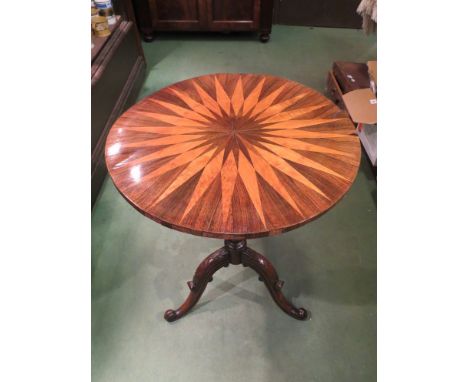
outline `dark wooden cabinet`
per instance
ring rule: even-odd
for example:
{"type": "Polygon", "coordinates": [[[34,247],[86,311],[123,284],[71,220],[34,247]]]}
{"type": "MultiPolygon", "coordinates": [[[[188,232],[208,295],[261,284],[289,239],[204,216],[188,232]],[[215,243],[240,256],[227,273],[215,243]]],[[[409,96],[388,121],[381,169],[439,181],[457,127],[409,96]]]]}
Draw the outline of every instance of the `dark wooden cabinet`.
{"type": "Polygon", "coordinates": [[[256,31],[260,33],[260,39],[264,42],[268,41],[271,30],[273,6],[273,0],[134,0],[134,5],[139,27],[145,41],[153,41],[155,31],[256,31]]]}

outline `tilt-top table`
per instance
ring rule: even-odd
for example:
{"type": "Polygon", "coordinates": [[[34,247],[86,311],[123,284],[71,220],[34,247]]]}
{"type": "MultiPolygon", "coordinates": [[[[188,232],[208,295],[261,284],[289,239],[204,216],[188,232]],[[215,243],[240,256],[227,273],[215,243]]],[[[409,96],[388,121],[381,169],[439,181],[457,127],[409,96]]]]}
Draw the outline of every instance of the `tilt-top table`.
{"type": "MultiPolygon", "coordinates": [[[[324,213],[340,200],[354,181],[360,161],[360,144],[353,125],[345,113],[319,93],[298,83],[273,76],[246,74],[213,74],[186,80],[172,85],[152,94],[126,111],[111,128],[106,143],[106,163],[113,182],[125,199],[145,216],[173,229],[203,236],[224,239],[224,246],[207,257],[198,267],[192,280],[187,283],[191,293],[177,310],[166,310],[164,318],[173,321],[182,317],[196,304],[216,271],[231,264],[241,264],[253,268],[265,284],[277,305],[290,316],[302,320],[307,318],[307,311],[290,304],[281,291],[283,284],[271,263],[262,255],[247,247],[245,239],[274,235],[299,227],[324,213]]],[[[288,253],[289,258],[294,262],[294,253],[288,253]]]]}

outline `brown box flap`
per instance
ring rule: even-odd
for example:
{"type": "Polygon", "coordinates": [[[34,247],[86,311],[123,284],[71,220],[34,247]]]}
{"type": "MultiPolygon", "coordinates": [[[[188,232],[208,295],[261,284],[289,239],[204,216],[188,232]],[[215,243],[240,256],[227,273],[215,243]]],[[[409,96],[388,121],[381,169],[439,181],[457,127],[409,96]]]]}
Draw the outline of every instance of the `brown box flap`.
{"type": "Polygon", "coordinates": [[[354,90],[343,95],[343,100],[345,104],[347,110],[350,115],[351,119],[356,123],[373,124],[377,124],[377,99],[374,93],[368,88],[366,89],[362,89],[354,90]]]}
{"type": "Polygon", "coordinates": [[[371,78],[375,83],[377,86],[377,61],[368,61],[367,63],[369,74],[369,75],[371,78]]]}

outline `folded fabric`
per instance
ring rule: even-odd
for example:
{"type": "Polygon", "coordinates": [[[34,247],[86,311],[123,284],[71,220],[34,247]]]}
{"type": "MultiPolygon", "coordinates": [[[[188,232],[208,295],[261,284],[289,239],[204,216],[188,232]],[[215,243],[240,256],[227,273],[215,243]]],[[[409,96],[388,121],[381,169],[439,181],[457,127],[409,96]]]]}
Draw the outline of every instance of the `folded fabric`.
{"type": "Polygon", "coordinates": [[[361,15],[363,19],[362,27],[366,34],[375,33],[377,29],[377,0],[362,0],[357,9],[357,13],[361,15]]]}

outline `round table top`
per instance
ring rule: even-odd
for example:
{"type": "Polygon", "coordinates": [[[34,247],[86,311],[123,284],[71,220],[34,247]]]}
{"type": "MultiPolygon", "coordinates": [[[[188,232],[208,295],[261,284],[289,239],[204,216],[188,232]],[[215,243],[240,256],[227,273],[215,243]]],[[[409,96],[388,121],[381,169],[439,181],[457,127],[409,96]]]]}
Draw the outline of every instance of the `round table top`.
{"type": "Polygon", "coordinates": [[[361,149],[354,127],[347,114],[318,92],[290,80],[266,75],[240,74],[213,74],[190,79],[169,86],[150,95],[129,109],[118,119],[109,132],[105,148],[106,162],[111,177],[118,190],[135,208],[148,217],[171,228],[198,235],[228,239],[240,239],[273,235],[305,224],[329,209],[344,195],[354,181],[360,162],[361,149]]]}

